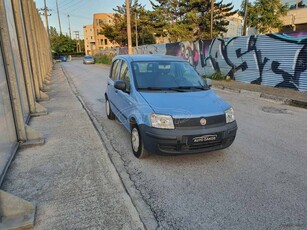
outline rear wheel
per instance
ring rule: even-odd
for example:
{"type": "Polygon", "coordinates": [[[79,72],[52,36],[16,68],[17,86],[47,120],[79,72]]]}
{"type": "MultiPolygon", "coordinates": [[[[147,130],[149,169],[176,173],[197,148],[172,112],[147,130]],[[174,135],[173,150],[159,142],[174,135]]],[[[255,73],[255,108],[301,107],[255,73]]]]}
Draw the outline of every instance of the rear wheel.
{"type": "Polygon", "coordinates": [[[141,135],[139,129],[137,125],[133,125],[131,129],[131,145],[134,156],[140,159],[143,158],[147,157],[149,155],[148,151],[144,148],[144,146],[141,135]]]}
{"type": "Polygon", "coordinates": [[[107,97],[105,101],[105,106],[106,114],[108,118],[108,119],[113,120],[115,119],[115,115],[112,110],[110,106],[110,103],[107,97]]]}

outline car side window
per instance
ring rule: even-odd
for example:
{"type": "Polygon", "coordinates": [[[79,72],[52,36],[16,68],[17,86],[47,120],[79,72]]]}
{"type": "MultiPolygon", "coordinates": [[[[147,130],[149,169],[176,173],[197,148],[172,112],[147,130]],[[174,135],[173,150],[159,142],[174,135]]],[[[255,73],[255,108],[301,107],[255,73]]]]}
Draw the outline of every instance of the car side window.
{"type": "Polygon", "coordinates": [[[112,80],[117,80],[117,79],[119,72],[120,68],[120,64],[121,60],[117,60],[113,63],[112,68],[112,69],[110,77],[112,80]]]}
{"type": "Polygon", "coordinates": [[[130,76],[128,66],[126,62],[124,62],[123,61],[122,66],[120,74],[120,80],[121,80],[125,82],[127,87],[126,90],[128,93],[130,90],[130,76]]]}

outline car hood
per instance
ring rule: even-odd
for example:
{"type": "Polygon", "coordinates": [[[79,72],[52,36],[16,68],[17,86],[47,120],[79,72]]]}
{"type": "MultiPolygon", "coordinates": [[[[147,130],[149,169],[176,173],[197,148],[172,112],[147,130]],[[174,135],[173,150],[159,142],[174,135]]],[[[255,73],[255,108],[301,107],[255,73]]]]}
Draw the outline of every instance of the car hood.
{"type": "Polygon", "coordinates": [[[193,117],[208,116],[212,116],[222,114],[224,114],[224,111],[230,108],[230,105],[223,100],[210,89],[205,91],[183,92],[153,92],[149,91],[143,92],[139,92],[142,96],[151,107],[155,113],[160,114],[167,114],[171,115],[175,118],[193,117]]]}

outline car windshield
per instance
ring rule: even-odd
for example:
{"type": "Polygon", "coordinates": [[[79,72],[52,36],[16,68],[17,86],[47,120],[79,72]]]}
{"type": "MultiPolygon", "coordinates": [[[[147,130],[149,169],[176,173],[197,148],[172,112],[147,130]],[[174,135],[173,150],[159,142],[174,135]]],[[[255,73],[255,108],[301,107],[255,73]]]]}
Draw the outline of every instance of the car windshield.
{"type": "Polygon", "coordinates": [[[91,56],[85,56],[84,59],[93,59],[93,57],[91,56]]]}
{"type": "Polygon", "coordinates": [[[205,84],[197,73],[190,64],[186,62],[176,61],[147,61],[143,61],[141,62],[133,62],[132,65],[134,73],[137,88],[140,90],[173,90],[177,91],[182,92],[190,90],[202,90],[207,89],[207,85],[205,84]]]}

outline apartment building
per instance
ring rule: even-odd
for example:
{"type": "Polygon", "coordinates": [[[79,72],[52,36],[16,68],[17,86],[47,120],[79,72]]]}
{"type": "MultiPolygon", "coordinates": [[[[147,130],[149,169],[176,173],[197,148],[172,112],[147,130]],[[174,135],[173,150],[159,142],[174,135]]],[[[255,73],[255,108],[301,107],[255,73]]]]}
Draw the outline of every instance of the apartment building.
{"type": "Polygon", "coordinates": [[[87,26],[83,26],[84,41],[85,51],[86,55],[93,55],[96,48],[95,43],[95,39],[93,25],[85,25],[87,26]]]}
{"type": "Polygon", "coordinates": [[[115,48],[120,46],[116,42],[112,42],[103,35],[101,33],[105,25],[112,25],[113,23],[113,14],[109,13],[98,13],[93,15],[93,24],[91,25],[87,25],[83,27],[85,46],[85,51],[86,55],[93,55],[97,53],[102,50],[105,50],[115,48]]]}
{"type": "Polygon", "coordinates": [[[282,0],[283,5],[284,4],[288,4],[289,8],[289,10],[286,16],[282,17],[282,20],[284,24],[284,26],[281,30],[281,32],[287,32],[298,31],[307,30],[307,0],[282,0]]]}

